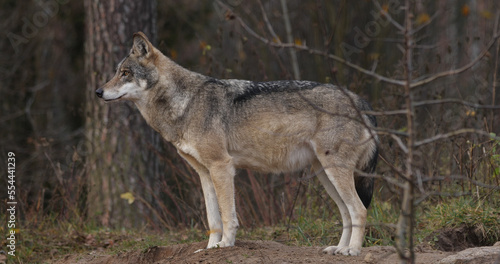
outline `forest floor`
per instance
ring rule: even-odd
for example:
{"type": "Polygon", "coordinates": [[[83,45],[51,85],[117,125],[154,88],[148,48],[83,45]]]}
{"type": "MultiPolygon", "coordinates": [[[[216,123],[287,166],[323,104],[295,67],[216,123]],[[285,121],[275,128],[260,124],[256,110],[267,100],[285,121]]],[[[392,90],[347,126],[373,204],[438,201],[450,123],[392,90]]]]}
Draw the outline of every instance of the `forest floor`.
{"type": "MultiPolygon", "coordinates": [[[[0,263],[51,263],[55,264],[92,263],[140,263],[318,263],[399,263],[399,256],[394,246],[394,231],[391,225],[381,224],[371,224],[367,226],[365,244],[359,257],[322,254],[322,249],[337,242],[339,238],[338,222],[322,220],[312,213],[312,218],[305,218],[297,213],[297,221],[265,227],[252,227],[240,228],[237,235],[235,247],[196,251],[206,247],[208,235],[202,227],[196,225],[168,231],[166,230],[145,228],[140,230],[123,228],[119,229],[110,229],[96,226],[91,223],[79,223],[52,220],[47,218],[41,220],[33,219],[19,231],[15,258],[5,256],[6,241],[0,241],[0,263]]],[[[459,199],[450,204],[429,206],[427,212],[419,214],[414,236],[416,263],[461,263],[500,264],[500,206],[491,203],[479,205],[459,199]]],[[[371,212],[379,218],[371,216],[370,223],[389,223],[397,221],[392,218],[391,210],[375,202],[371,212]]]]}
{"type": "MultiPolygon", "coordinates": [[[[253,240],[237,240],[234,247],[226,248],[203,250],[197,253],[194,252],[206,247],[207,241],[187,243],[165,246],[158,246],[153,242],[138,238],[138,243],[149,247],[136,247],[132,245],[127,247],[125,241],[130,238],[123,239],[115,237],[97,242],[92,236],[87,236],[84,243],[94,245],[79,253],[60,256],[44,261],[44,263],[63,264],[83,263],[110,264],[124,264],[131,263],[138,264],[153,263],[157,264],[168,263],[343,263],[347,264],[362,263],[400,263],[399,257],[394,247],[390,246],[373,246],[363,248],[360,256],[327,255],[322,252],[323,247],[313,246],[289,246],[275,241],[253,240]],[[117,245],[125,243],[125,247],[117,245]],[[113,247],[120,247],[114,251],[113,247]]],[[[464,233],[465,229],[452,230],[448,229],[433,234],[438,238],[431,248],[431,243],[422,243],[415,248],[416,263],[440,263],[444,264],[467,263],[476,263],[480,264],[493,263],[500,264],[500,241],[493,246],[479,247],[470,247],[474,245],[467,243],[467,237],[475,236],[471,233],[464,233]],[[444,251],[452,249],[455,251],[444,251]],[[439,248],[444,250],[435,250],[439,248]]]]}
{"type": "MultiPolygon", "coordinates": [[[[113,264],[132,263],[136,264],[149,263],[268,263],[344,263],[348,264],[361,263],[399,263],[398,254],[392,246],[375,246],[363,248],[360,256],[324,255],[321,247],[308,247],[288,246],[272,241],[263,241],[243,240],[236,242],[236,246],[229,248],[204,250],[195,254],[195,251],[206,246],[206,242],[200,242],[167,246],[155,246],[142,250],[136,250],[111,254],[107,254],[98,250],[83,254],[69,255],[51,263],[59,264],[80,263],[100,263],[113,264]]],[[[500,263],[500,245],[490,247],[473,248],[460,252],[447,252],[428,249],[416,249],[416,263],[500,263]]]]}
{"type": "MultiPolygon", "coordinates": [[[[138,250],[112,255],[101,254],[97,251],[86,254],[70,255],[53,263],[61,264],[72,263],[107,263],[111,264],[118,263],[233,263],[362,263],[366,260],[369,263],[397,263],[398,259],[397,255],[393,247],[385,246],[376,246],[367,248],[363,248],[361,255],[356,257],[348,256],[335,256],[323,254],[320,247],[309,247],[287,246],[277,242],[271,241],[262,241],[245,240],[241,241],[237,241],[234,247],[217,249],[204,250],[197,253],[193,253],[198,249],[202,248],[206,246],[206,242],[199,242],[188,244],[172,245],[174,246],[151,247],[145,250],[138,250]]],[[[436,263],[440,260],[451,254],[447,252],[431,251],[426,252],[418,252],[417,259],[419,263],[436,263]]]]}

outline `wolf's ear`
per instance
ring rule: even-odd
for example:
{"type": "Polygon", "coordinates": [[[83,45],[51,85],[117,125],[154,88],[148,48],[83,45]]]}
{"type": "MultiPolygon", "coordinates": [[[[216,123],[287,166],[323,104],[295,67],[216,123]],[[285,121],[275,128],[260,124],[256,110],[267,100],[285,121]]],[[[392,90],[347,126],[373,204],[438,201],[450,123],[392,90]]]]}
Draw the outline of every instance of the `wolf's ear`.
{"type": "Polygon", "coordinates": [[[136,55],[140,57],[145,56],[149,56],[153,49],[152,50],[152,45],[145,34],[141,32],[138,32],[133,34],[133,46],[131,52],[131,53],[136,55]]]}

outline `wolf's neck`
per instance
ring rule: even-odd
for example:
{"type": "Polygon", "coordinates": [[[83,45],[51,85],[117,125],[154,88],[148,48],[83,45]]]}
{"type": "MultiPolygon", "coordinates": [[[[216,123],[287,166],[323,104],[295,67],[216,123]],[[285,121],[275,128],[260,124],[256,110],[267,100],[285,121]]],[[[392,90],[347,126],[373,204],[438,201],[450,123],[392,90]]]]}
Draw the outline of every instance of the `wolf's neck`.
{"type": "Polygon", "coordinates": [[[174,142],[182,133],[183,122],[189,103],[195,95],[200,87],[200,83],[206,77],[200,74],[188,70],[170,61],[161,65],[165,67],[159,68],[159,80],[157,84],[148,91],[148,96],[141,100],[134,101],[137,107],[150,126],[161,134],[167,141],[174,142]]]}

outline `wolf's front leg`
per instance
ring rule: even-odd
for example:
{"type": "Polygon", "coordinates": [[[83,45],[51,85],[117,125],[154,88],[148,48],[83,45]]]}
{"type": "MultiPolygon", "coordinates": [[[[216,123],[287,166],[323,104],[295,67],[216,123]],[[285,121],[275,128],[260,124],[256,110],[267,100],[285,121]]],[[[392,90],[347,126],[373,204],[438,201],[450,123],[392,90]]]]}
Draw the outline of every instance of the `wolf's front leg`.
{"type": "Polygon", "coordinates": [[[211,248],[216,247],[217,243],[221,242],[222,236],[222,229],[223,225],[221,219],[219,211],[219,207],[215,190],[214,185],[210,178],[210,175],[208,173],[200,174],[200,178],[204,196],[206,206],[207,214],[209,229],[209,239],[208,243],[207,248],[211,248]]]}
{"type": "Polygon", "coordinates": [[[235,169],[232,162],[232,160],[229,156],[227,159],[220,161],[214,162],[210,169],[210,175],[216,192],[219,208],[221,212],[223,231],[222,236],[222,240],[215,245],[215,247],[223,247],[234,246],[237,228],[238,228],[238,223],[235,206],[235,198],[234,183],[235,169]]]}
{"type": "MultiPolygon", "coordinates": [[[[209,229],[209,239],[207,248],[211,248],[216,247],[222,238],[222,224],[221,217],[219,211],[219,207],[215,190],[210,174],[207,168],[200,163],[192,156],[179,150],[179,154],[196,170],[200,178],[201,183],[202,187],[206,206],[209,229]]],[[[200,249],[195,252],[203,251],[200,249]]]]}

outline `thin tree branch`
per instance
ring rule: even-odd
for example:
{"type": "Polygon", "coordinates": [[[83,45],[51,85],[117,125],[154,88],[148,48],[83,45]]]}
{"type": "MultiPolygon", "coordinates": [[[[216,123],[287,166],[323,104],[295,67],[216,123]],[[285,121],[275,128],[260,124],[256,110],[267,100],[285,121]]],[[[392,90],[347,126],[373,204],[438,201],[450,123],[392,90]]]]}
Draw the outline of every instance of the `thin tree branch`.
{"type": "Polygon", "coordinates": [[[471,61],[467,64],[460,68],[452,70],[442,72],[438,73],[435,74],[430,77],[423,79],[419,81],[415,81],[411,83],[411,87],[412,89],[423,85],[444,77],[455,75],[463,72],[471,68],[475,65],[484,57],[489,53],[488,51],[495,43],[500,36],[500,34],[496,33],[490,41],[484,50],[475,59],[471,61]]]}
{"type": "MultiPolygon", "coordinates": [[[[496,93],[496,84],[498,68],[499,64],[498,61],[500,49],[500,42],[497,42],[496,50],[495,63],[495,67],[493,76],[492,87],[492,98],[491,105],[495,105],[496,93]]],[[[500,11],[497,10],[495,26],[494,27],[494,33],[498,32],[498,29],[500,17],[500,11]]],[[[493,128],[494,120],[494,116],[492,112],[491,114],[491,129],[493,128]]]]}
{"type": "Polygon", "coordinates": [[[414,143],[414,146],[417,147],[437,141],[443,139],[455,136],[462,134],[478,134],[491,137],[491,138],[496,140],[500,140],[500,137],[496,136],[492,136],[491,134],[484,131],[475,129],[466,128],[464,129],[460,129],[452,132],[441,134],[436,135],[434,136],[414,143]]]}
{"type": "Polygon", "coordinates": [[[379,116],[396,115],[406,114],[406,110],[403,109],[401,110],[382,111],[363,111],[363,113],[370,115],[379,116]]]}
{"type": "Polygon", "coordinates": [[[341,63],[356,70],[374,78],[380,81],[401,86],[403,86],[405,82],[380,75],[370,70],[361,67],[355,64],[349,62],[342,58],[332,54],[330,54],[325,51],[310,48],[304,45],[298,45],[294,43],[279,43],[271,41],[260,35],[250,28],[239,16],[235,15],[231,8],[226,5],[219,0],[216,2],[228,11],[232,13],[232,15],[250,35],[267,45],[280,48],[292,48],[308,52],[311,54],[320,55],[331,59],[341,63]]]}
{"type": "MultiPolygon", "coordinates": [[[[423,101],[414,102],[413,105],[415,107],[419,107],[429,105],[439,104],[454,103],[478,109],[500,109],[500,105],[483,105],[465,101],[463,100],[450,98],[450,99],[427,100],[423,101]]],[[[401,110],[379,111],[363,111],[364,114],[378,116],[399,115],[406,114],[406,109],[399,109],[401,110]]]]}
{"type": "MultiPolygon", "coordinates": [[[[304,45],[297,45],[293,43],[281,43],[273,42],[261,36],[251,29],[239,16],[235,15],[231,8],[218,0],[217,3],[232,13],[234,18],[238,21],[247,32],[254,37],[264,43],[271,46],[281,48],[292,48],[308,52],[311,54],[320,55],[341,63],[360,72],[372,77],[380,81],[400,86],[404,86],[406,81],[386,77],[352,63],[338,56],[319,50],[310,48],[304,45]]],[[[415,88],[431,82],[441,78],[458,74],[463,72],[469,69],[475,65],[488,54],[488,50],[493,46],[500,36],[500,34],[497,32],[490,41],[484,50],[480,54],[480,55],[470,62],[462,67],[457,69],[442,72],[435,74],[430,77],[422,79],[418,81],[412,81],[410,84],[410,88],[415,88]]]]}
{"type": "Polygon", "coordinates": [[[392,20],[392,16],[382,8],[378,2],[374,0],[373,2],[374,4],[379,10],[388,20],[391,24],[399,30],[399,31],[404,32],[405,30],[404,26],[403,26],[393,19],[392,20]]]}
{"type": "Polygon", "coordinates": [[[500,109],[500,106],[492,105],[484,105],[473,103],[458,99],[440,99],[438,100],[428,100],[416,102],[414,104],[415,107],[429,105],[438,104],[453,103],[462,104],[462,105],[480,109],[500,109]]]}
{"type": "Polygon", "coordinates": [[[416,33],[427,26],[434,21],[434,19],[438,17],[438,15],[440,15],[439,9],[430,19],[421,25],[417,28],[412,31],[411,34],[415,34],[416,33]]]}
{"type": "Polygon", "coordinates": [[[466,176],[460,175],[452,175],[448,176],[437,176],[425,178],[424,177],[423,182],[437,181],[456,180],[464,180],[470,182],[475,185],[484,188],[496,190],[500,190],[500,186],[496,186],[483,183],[466,176]]]}
{"type": "MultiPolygon", "coordinates": [[[[292,31],[287,4],[286,0],[281,0],[281,4],[283,12],[283,17],[286,31],[287,41],[290,43],[294,43],[294,40],[292,35],[292,31]]],[[[300,72],[296,52],[294,49],[289,49],[292,63],[293,72],[294,74],[294,78],[298,80],[300,79],[300,72]]]]}
{"type": "Polygon", "coordinates": [[[409,153],[408,152],[408,149],[399,137],[393,134],[390,134],[391,137],[396,141],[398,145],[405,154],[409,153]]]}
{"type": "Polygon", "coordinates": [[[274,40],[278,42],[279,43],[281,43],[281,41],[279,37],[275,32],[273,28],[271,23],[269,21],[268,17],[266,13],[263,5],[261,1],[259,0],[257,1],[260,7],[264,21],[270,33],[274,40]]]}

